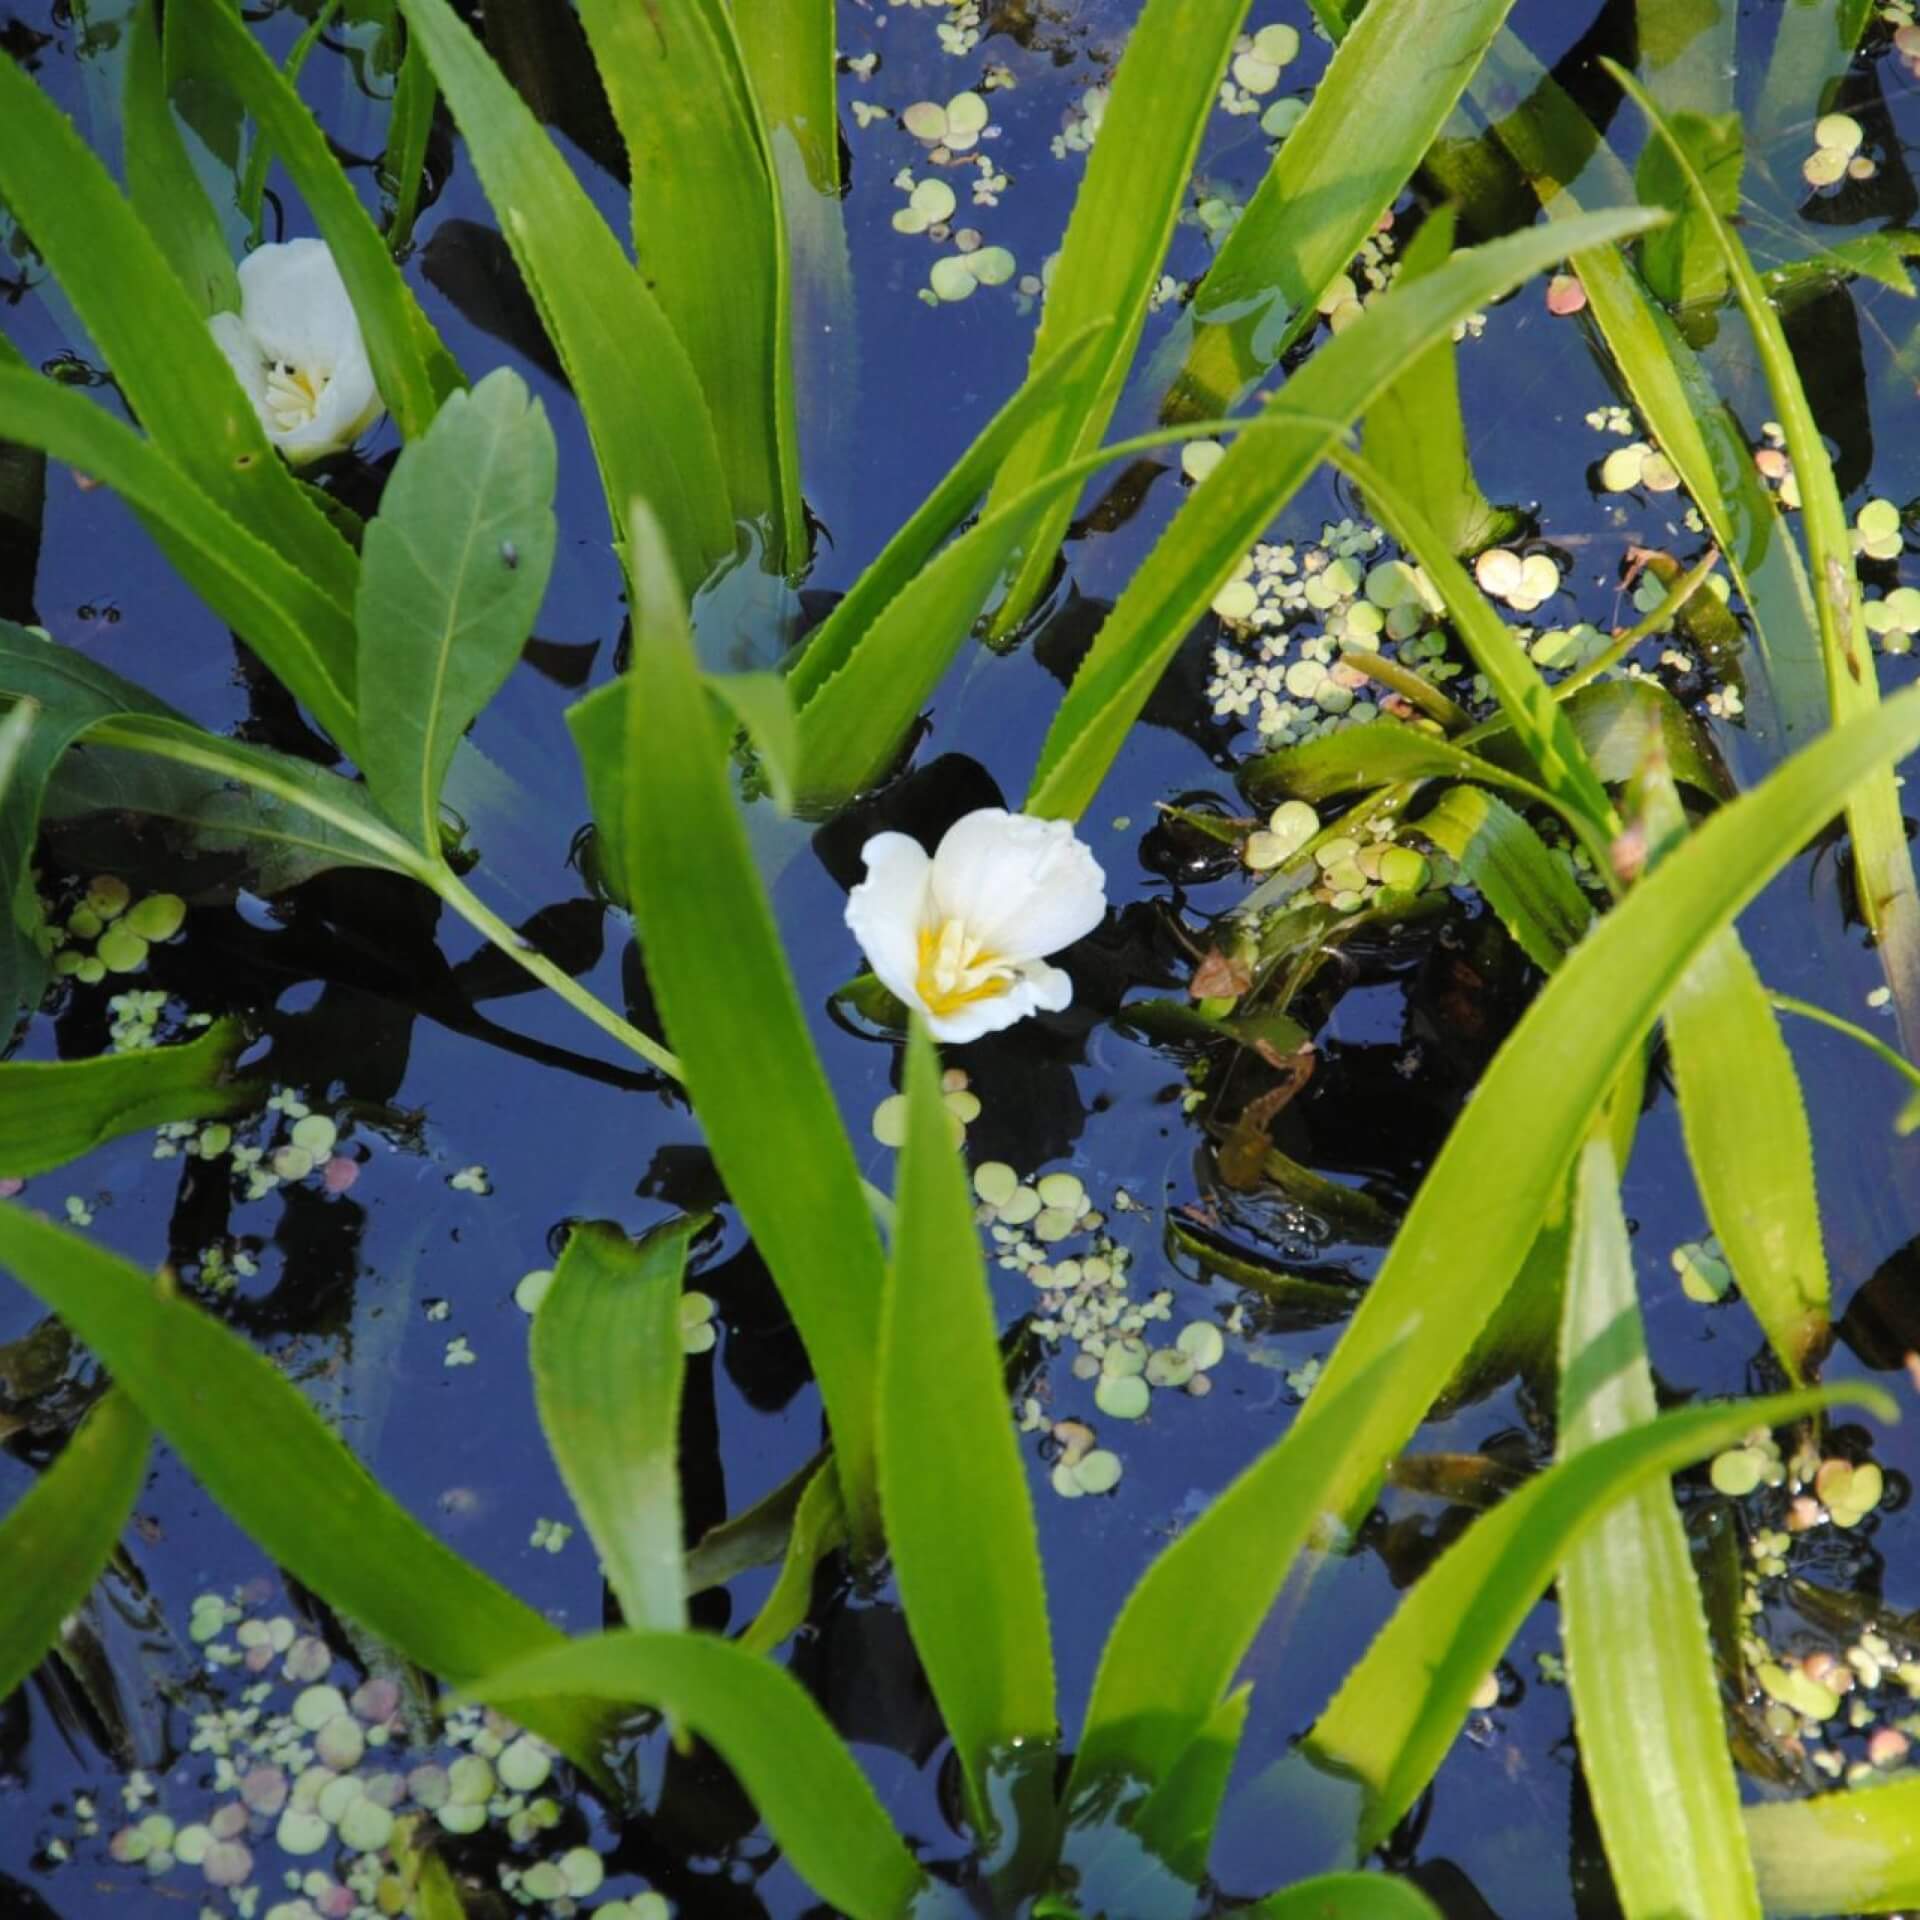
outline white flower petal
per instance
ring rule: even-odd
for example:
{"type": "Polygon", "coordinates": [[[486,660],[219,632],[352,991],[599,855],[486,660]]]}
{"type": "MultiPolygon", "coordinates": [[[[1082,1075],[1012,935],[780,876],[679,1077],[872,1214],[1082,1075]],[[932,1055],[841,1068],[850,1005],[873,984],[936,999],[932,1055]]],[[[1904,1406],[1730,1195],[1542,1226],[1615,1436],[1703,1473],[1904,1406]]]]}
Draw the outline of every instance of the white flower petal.
{"type": "Polygon", "coordinates": [[[303,425],[283,434],[269,425],[268,434],[296,466],[348,447],[379,417],[384,408],[371,369],[363,355],[358,355],[337,367],[323,391],[313,418],[303,425]]]}
{"type": "Polygon", "coordinates": [[[933,862],[933,893],[938,917],[957,916],[990,953],[1014,962],[1044,958],[1092,932],[1106,914],[1105,879],[1102,870],[1067,822],[1042,820],[996,808],[976,810],[955,823],[942,839],[933,862]]]}
{"type": "Polygon", "coordinates": [[[260,247],[240,262],[238,273],[242,295],[242,317],[267,358],[327,373],[354,357],[365,359],[364,341],[348,293],[330,250],[319,239],[307,238],[260,247]]]}
{"type": "Polygon", "coordinates": [[[1039,984],[1024,972],[1004,994],[966,1004],[947,1015],[927,1014],[927,1024],[933,1039],[948,1044],[963,1044],[1002,1030],[1038,1011],[1057,1011],[1071,1000],[1071,984],[1064,973],[1049,968],[1040,970],[1065,987],[1064,999],[1050,982],[1039,984]]]}
{"type": "Polygon", "coordinates": [[[223,311],[210,316],[209,326],[218,347],[229,363],[257,413],[263,409],[265,398],[265,364],[261,350],[239,315],[223,311]]]}
{"type": "Polygon", "coordinates": [[[889,831],[870,838],[861,851],[868,877],[850,891],[844,917],[877,977],[895,996],[912,1007],[925,1011],[917,986],[920,932],[926,926],[932,861],[919,843],[906,835],[889,831]]]}

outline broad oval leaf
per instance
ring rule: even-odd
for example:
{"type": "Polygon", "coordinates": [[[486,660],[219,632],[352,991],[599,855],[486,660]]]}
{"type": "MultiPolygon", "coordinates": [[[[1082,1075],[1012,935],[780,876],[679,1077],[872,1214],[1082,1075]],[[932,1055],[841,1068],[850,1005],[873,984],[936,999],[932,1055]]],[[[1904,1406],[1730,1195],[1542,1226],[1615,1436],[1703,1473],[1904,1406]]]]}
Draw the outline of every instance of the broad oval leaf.
{"type": "Polygon", "coordinates": [[[1014,1434],[997,1328],[971,1193],[940,1088],[940,1058],[918,1021],[909,1036],[906,1085],[908,1127],[896,1184],[896,1218],[880,1337],[877,1439],[882,1514],[901,1600],[919,1658],[959,1756],[974,1826],[983,1839],[995,1829],[986,1776],[997,1753],[1018,1746],[1049,1746],[1058,1730],[1045,1584],[1027,1475],[1014,1434]]]}
{"type": "Polygon", "coordinates": [[[511,672],[534,625],[550,573],[556,538],[553,499],[558,455],[545,411],[516,373],[501,367],[468,392],[451,395],[425,434],[402,452],[366,533],[357,606],[361,684],[379,694],[362,705],[359,758],[370,791],[390,818],[431,856],[440,849],[440,793],[460,738],[511,672]]]}
{"type": "Polygon", "coordinates": [[[699,1222],[682,1217],[636,1243],[609,1226],[585,1224],[571,1234],[534,1317],[530,1358],[537,1408],[547,1443],[596,1549],[625,1620],[636,1628],[675,1631],[687,1624],[677,1446],[684,1356],[680,1334],[681,1285],[689,1237],[699,1222]]]}
{"type": "MultiPolygon", "coordinates": [[[[469,1681],[561,1640],[556,1628],[434,1537],[383,1490],[295,1388],[251,1346],[147,1273],[17,1204],[0,1205],[0,1264],[40,1299],[87,1345],[211,1495],[265,1551],[326,1600],[426,1668],[456,1682],[469,1681]]],[[[593,1766],[599,1717],[574,1701],[529,1701],[518,1716],[584,1765],[593,1766]]]]}
{"type": "Polygon", "coordinates": [[[150,1451],[150,1430],[125,1392],[115,1388],[96,1405],[56,1459],[0,1522],[0,1564],[16,1571],[0,1588],[0,1701],[7,1700],[57,1640],[66,1619],[77,1611],[106,1565],[129,1519],[144,1480],[150,1451]]]}
{"type": "Polygon", "coordinates": [[[499,1705],[575,1697],[652,1706],[698,1733],[726,1760],[793,1865],[817,1894],[853,1920],[900,1920],[906,1913],[938,1920],[967,1911],[962,1902],[925,1879],[846,1747],[800,1685],[781,1667],[708,1634],[625,1632],[582,1637],[477,1679],[464,1690],[469,1698],[499,1705]]]}
{"type": "Polygon", "coordinates": [[[63,1165],[110,1139],[170,1122],[217,1118],[246,1111],[260,1103],[261,1084],[232,1078],[232,1068],[247,1039],[241,1022],[224,1019],[191,1042],[73,1060],[0,1063],[0,1177],[25,1178],[63,1165]]]}

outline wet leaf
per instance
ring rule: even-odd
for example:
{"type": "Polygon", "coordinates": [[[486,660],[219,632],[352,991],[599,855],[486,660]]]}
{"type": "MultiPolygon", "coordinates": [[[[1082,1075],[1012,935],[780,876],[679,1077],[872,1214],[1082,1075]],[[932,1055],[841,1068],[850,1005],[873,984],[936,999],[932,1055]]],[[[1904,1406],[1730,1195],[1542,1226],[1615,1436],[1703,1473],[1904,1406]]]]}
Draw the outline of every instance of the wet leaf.
{"type": "Polygon", "coordinates": [[[1526,821],[1497,796],[1474,786],[1456,785],[1414,823],[1414,828],[1446,853],[1487,902],[1527,956],[1546,971],[1555,969],[1586,931],[1593,919],[1592,906],[1573,878],[1564,860],[1550,851],[1526,821]]]}
{"type": "Polygon", "coordinates": [[[847,1527],[836,1475],[829,1470],[810,1471],[793,1509],[782,1552],[777,1544],[767,1558],[779,1557],[781,1564],[776,1581],[754,1618],[738,1637],[738,1644],[749,1652],[770,1653],[804,1622],[811,1603],[815,1571],[826,1555],[847,1544],[847,1527]]]}
{"type": "Polygon", "coordinates": [[[1317,1876],[1270,1896],[1245,1910],[1249,1920],[1441,1920],[1440,1911],[1420,1890],[1407,1881],[1381,1874],[1356,1872],[1317,1876]]]}
{"type": "Polygon", "coordinates": [[[1745,1809],[1744,1819],[1763,1906],[1773,1916],[1824,1916],[1839,1913],[1894,1913],[1920,1902],[1920,1775],[1881,1784],[1745,1809]]]}

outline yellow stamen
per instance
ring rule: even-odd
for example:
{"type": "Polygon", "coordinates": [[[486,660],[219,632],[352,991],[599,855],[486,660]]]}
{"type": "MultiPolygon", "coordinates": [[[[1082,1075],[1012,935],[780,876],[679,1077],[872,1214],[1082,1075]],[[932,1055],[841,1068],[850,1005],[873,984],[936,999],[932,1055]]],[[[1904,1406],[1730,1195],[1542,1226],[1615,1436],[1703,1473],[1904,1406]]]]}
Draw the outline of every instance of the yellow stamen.
{"type": "Polygon", "coordinates": [[[317,415],[321,398],[330,382],[331,375],[282,362],[269,365],[266,377],[266,406],[280,432],[292,432],[310,423],[317,415]]]}
{"type": "Polygon", "coordinates": [[[922,928],[918,937],[917,991],[928,1012],[943,1018],[970,1004],[1001,996],[1010,989],[1016,975],[1012,964],[982,950],[980,941],[969,934],[958,917],[949,917],[936,928],[922,928]]]}

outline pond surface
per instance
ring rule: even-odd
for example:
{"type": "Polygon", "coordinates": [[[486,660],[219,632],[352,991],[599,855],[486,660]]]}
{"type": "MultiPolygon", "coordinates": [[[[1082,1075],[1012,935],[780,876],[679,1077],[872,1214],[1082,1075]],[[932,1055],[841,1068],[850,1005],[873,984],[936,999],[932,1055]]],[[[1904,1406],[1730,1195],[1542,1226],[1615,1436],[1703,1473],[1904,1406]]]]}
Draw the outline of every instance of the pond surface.
{"type": "MultiPolygon", "coordinates": [[[[153,954],[168,1021],[234,1009],[257,1023],[261,1070],[287,1098],[240,1133],[271,1149],[306,1108],[339,1126],[334,1173],[247,1188],[167,1142],[134,1135],[30,1186],[29,1199],[149,1268],[165,1261],[300,1382],[402,1502],[569,1631],[598,1626],[611,1605],[535,1423],[517,1283],[551,1263],[570,1221],[605,1217],[635,1232],[680,1210],[716,1209],[691,1281],[714,1301],[715,1344],[689,1363],[683,1451],[693,1533],[769,1493],[818,1446],[820,1408],[797,1339],[724,1198],[688,1108],[403,881],[333,873],[269,903],[148,843],[72,830],[52,842],[58,872],[178,887],[191,902],[184,941],[153,954]]],[[[1225,1336],[1205,1394],[1159,1389],[1137,1422],[1103,1415],[1066,1344],[1030,1343],[1028,1451],[1048,1573],[1066,1724],[1076,1724],[1108,1622],[1152,1554],[1289,1421],[1339,1329],[1284,1287],[1243,1287],[1168,1249],[1175,1222],[1262,1266],[1340,1286],[1365,1282],[1383,1247],[1265,1185],[1231,1189],[1216,1156],[1234,1089],[1196,1080],[1196,1056],[1112,1022],[1121,999],[1184,991],[1213,917],[1245,899],[1251,876],[1155,823],[1163,801],[1245,812],[1231,779],[1252,731],[1211,709],[1213,621],[1198,631],[1083,825],[1121,912],[1076,960],[1075,1010],[967,1049],[973,1160],[1077,1177],[1121,1250],[1128,1296],[1225,1336]],[[1110,1494],[1061,1498],[1048,1422],[1086,1420],[1124,1468],[1110,1494]]],[[[879,0],[841,7],[850,301],[803,352],[806,495],[823,535],[802,595],[762,580],[701,623],[713,664],[767,664],[863,565],[1022,377],[1042,264],[1058,242],[1083,160],[1087,97],[1108,75],[1133,9],[1117,3],[957,8],[879,0]],[[954,217],[1013,255],[1015,274],[956,303],[921,297],[939,247],[894,223],[927,152],[895,115],[987,83],[993,125],[954,217]]],[[[119,1564],[88,1606],[69,1665],[49,1666],[0,1713],[0,1911],[9,1916],[229,1910],[186,1866],[160,1876],[110,1855],[112,1835],[156,1807],[186,1824],[218,1802],[202,1722],[253,1678],[201,1657],[209,1594],[325,1641],[345,1690],[365,1673],[338,1622],[276,1576],[162,1450],[119,1564]]],[[[494,905],[611,1003],[649,1017],[627,926],[583,881],[576,843],[588,819],[562,710],[615,671],[625,613],[591,457],[458,142],[441,133],[408,278],[468,372],[513,363],[544,398],[561,441],[561,552],[534,646],[480,724],[454,790],[494,905]]],[[[820,834],[760,823],[788,948],[869,1179],[889,1186],[893,1157],[865,1124],[899,1079],[898,1046],[831,1003],[862,963],[841,917],[862,840],[881,823],[937,830],[973,805],[1016,803],[1076,652],[1189,485],[1172,453],[1097,483],[1044,625],[1011,653],[974,648],[939,693],[905,781],[820,834]]],[[[1316,1068],[1273,1136],[1292,1158],[1397,1215],[1537,978],[1467,894],[1410,938],[1354,946],[1314,989],[1316,1068]]],[[[1674,496],[1600,493],[1594,468],[1623,436],[1587,419],[1621,403],[1579,320],[1550,313],[1537,283],[1491,311],[1457,356],[1476,468],[1489,498],[1523,506],[1565,571],[1552,621],[1621,625],[1628,545],[1688,543],[1674,496]]],[[[1392,1852],[1450,1915],[1583,1916],[1609,1910],[1545,1605],[1392,1852]]],[[[1876,24],[1859,59],[1803,77],[1784,113],[1764,103],[1782,5],[1745,5],[1725,38],[1711,1],[1653,0],[1662,45],[1750,114],[1748,237],[1763,265],[1914,215],[1904,155],[1920,128],[1916,83],[1876,24]],[[1813,196],[1799,178],[1817,114],[1841,103],[1872,132],[1881,174],[1849,197],[1813,196]]],[[[0,547],[0,605],[216,727],[296,752],[325,752],[108,493],[53,467],[39,523],[0,547]]],[[[1276,1764],[1467,1507],[1405,1488],[1388,1492],[1355,1550],[1290,1588],[1248,1664],[1256,1701],[1212,1871],[1228,1893],[1262,1891],[1337,1858],[1336,1827],[1276,1764]]],[[[1811,1108],[1841,1334],[1827,1377],[1899,1373],[1920,1337],[1917,1150],[1892,1132],[1902,1089],[1831,1034],[1789,1032],[1811,1108]]],[[[647,1812],[619,1827],[584,1793],[532,1851],[495,1826],[470,1842],[483,1873],[590,1838],[607,1856],[605,1897],[658,1889],[683,1914],[781,1919],[819,1910],[709,1757],[677,1758],[656,1734],[639,1754],[647,1812]]],[[[889,1593],[856,1589],[833,1562],[789,1656],[930,1858],[958,1854],[938,1724],[889,1593]]],[[[1919,341],[1910,300],[1863,279],[1804,310],[1795,338],[1848,501],[1920,499],[1919,341]]],[[[1667,1399],[1743,1392],[1777,1377],[1749,1314],[1687,1297],[1671,1255],[1706,1235],[1668,1090],[1655,1081],[1627,1188],[1655,1368],[1667,1399]]],[[[1813,848],[1742,922],[1766,980],[1892,1033],[1874,958],[1843,912],[1840,862],[1813,848]]],[[[115,155],[124,4],[0,8],[0,48],[29,66],[103,151],[115,155]]],[[[97,1383],[87,1364],[36,1339],[37,1308],[7,1287],[0,1308],[1,1503],[25,1490],[97,1383]]],[[[1793,1571],[1838,1592],[1920,1609],[1920,1543],[1902,1506],[1920,1438],[1914,1423],[1870,1435],[1890,1495],[1863,1527],[1796,1545],[1793,1571]]],[[[390,87],[372,6],[327,29],[301,83],[372,205],[390,87]]],[[[545,99],[617,230],[624,191],[597,165],[609,137],[562,8],[495,0],[489,18],[526,17],[552,58],[545,99]]],[[[1271,150],[1255,116],[1220,114],[1166,272],[1183,282],[1204,271],[1221,211],[1252,190],[1271,150]]],[[[1633,5],[1518,0],[1511,30],[1592,102],[1594,57],[1637,58],[1633,5]]],[[[1551,1445],[1546,1410],[1510,1379],[1423,1431],[1422,1450],[1536,1462],[1551,1445]]],[[[20,256],[0,273],[0,326],[36,365],[88,352],[58,291],[20,256]]],[[[64,989],[20,1034],[12,1058],[85,1057],[108,1044],[110,985],[64,989]]],[[[1771,755],[1702,669],[1662,665],[1657,640],[1640,651],[1746,774],[1771,755]]],[[[1744,335],[1723,313],[1714,369],[1756,444],[1769,408],[1744,335]]],[[[1323,475],[1271,536],[1306,550],[1363,509],[1323,475]]],[[[1302,0],[1260,0],[1248,22],[1302,30],[1280,91],[1309,88],[1327,58],[1302,0]]],[[[742,1626],[772,1583],[767,1568],[695,1603],[702,1626],[742,1626]]],[[[399,443],[389,424],[329,484],[365,501],[399,443]]],[[[1780,1603],[1768,1620],[1778,1646],[1841,1645],[1846,1632],[1780,1603]]],[[[994,1275],[1004,1322],[1035,1312],[1034,1287],[1007,1265],[994,1275]]],[[[258,31],[283,56],[306,21],[272,8],[258,31]]],[[[266,234],[308,230],[275,176],[266,234]]],[[[264,1912],[290,1863],[259,1847],[264,1912]]],[[[1124,407],[1115,433],[1152,424],[1149,394],[1124,407]]],[[[1174,300],[1149,322],[1148,354],[1176,322],[1174,300]]],[[[1612,136],[1630,160],[1639,130],[1620,112],[1612,136]]],[[[1699,1512],[1716,1503],[1700,1473],[1682,1482],[1699,1512]]]]}

